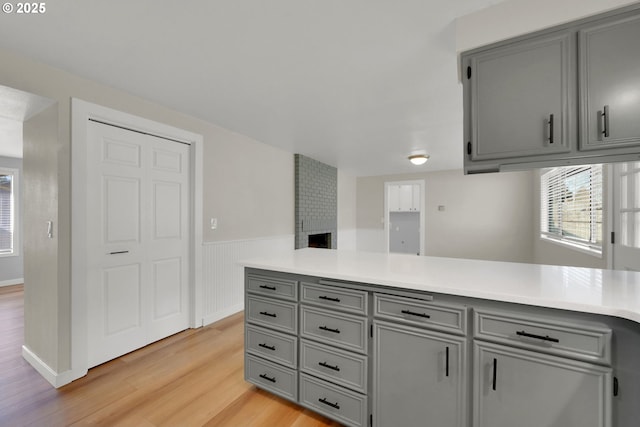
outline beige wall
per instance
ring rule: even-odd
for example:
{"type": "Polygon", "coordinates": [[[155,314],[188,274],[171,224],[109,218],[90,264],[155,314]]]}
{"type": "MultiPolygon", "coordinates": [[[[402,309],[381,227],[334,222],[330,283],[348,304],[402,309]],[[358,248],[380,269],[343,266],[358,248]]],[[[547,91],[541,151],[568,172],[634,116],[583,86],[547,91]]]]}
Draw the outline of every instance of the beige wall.
{"type": "Polygon", "coordinates": [[[24,298],[25,344],[31,352],[35,353],[53,370],[68,369],[69,365],[70,334],[69,267],[69,256],[64,254],[69,250],[69,215],[60,215],[62,205],[59,201],[59,163],[69,166],[69,159],[61,154],[62,148],[58,138],[58,107],[54,105],[25,122],[23,127],[24,179],[24,215],[24,235],[23,246],[25,254],[24,268],[25,286],[24,298]],[[47,221],[53,221],[53,240],[47,237],[47,221]]]}
{"type": "MultiPolygon", "coordinates": [[[[36,250],[38,255],[25,264],[25,298],[26,346],[53,369],[61,372],[70,368],[70,232],[70,99],[74,97],[204,135],[203,230],[205,241],[222,241],[294,234],[293,181],[293,155],[214,125],[111,88],[32,61],[12,52],[0,48],[0,85],[6,86],[52,99],[58,104],[47,119],[57,123],[57,132],[49,133],[47,142],[32,144],[30,149],[25,148],[24,166],[32,173],[29,190],[33,200],[26,194],[25,203],[34,203],[26,217],[25,228],[40,234],[43,218],[54,220],[56,227],[54,239],[46,242],[27,233],[25,251],[36,250]],[[208,220],[213,217],[218,218],[218,230],[211,230],[208,220]],[[34,211],[42,204],[46,209],[34,211]]],[[[34,134],[40,132],[40,124],[32,126],[34,134]]],[[[25,139],[29,138],[29,131],[25,125],[25,139]]]]}
{"type": "Polygon", "coordinates": [[[357,181],[356,177],[338,170],[337,199],[338,211],[337,215],[338,241],[338,249],[356,250],[356,207],[357,181]]]}
{"type": "Polygon", "coordinates": [[[533,189],[531,172],[516,172],[465,176],[460,170],[403,175],[367,177],[357,178],[357,206],[358,250],[384,251],[384,235],[382,219],[384,215],[384,182],[395,181],[425,179],[425,255],[523,262],[533,262],[533,189]],[[444,206],[444,211],[439,211],[437,206],[444,206]]]}

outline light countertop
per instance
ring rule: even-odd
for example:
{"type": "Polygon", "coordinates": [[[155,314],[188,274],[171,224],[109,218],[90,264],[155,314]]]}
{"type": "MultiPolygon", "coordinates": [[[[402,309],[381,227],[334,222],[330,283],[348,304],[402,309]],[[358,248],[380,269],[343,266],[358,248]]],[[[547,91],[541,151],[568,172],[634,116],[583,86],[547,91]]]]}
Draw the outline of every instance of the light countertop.
{"type": "Polygon", "coordinates": [[[640,273],[635,272],[504,262],[349,251],[306,248],[243,261],[242,265],[247,267],[342,280],[381,285],[406,289],[524,304],[620,317],[640,323],[640,273]]]}

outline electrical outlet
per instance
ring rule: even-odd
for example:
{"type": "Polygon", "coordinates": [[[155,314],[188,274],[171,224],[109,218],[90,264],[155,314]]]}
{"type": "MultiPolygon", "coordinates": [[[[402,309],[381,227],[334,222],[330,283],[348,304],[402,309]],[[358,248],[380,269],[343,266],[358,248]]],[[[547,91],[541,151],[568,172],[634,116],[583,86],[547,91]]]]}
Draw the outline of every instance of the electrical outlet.
{"type": "Polygon", "coordinates": [[[217,229],[218,225],[218,221],[217,218],[211,218],[210,221],[210,228],[213,230],[217,229]]]}

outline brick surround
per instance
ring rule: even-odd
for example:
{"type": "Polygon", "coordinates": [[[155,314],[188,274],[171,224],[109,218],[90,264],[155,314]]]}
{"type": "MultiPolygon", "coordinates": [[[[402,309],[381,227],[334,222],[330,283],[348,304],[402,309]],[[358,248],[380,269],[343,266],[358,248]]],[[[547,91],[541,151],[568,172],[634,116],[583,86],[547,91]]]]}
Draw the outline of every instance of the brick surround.
{"type": "Polygon", "coordinates": [[[308,247],[308,238],[309,234],[331,233],[331,248],[335,249],[337,245],[337,172],[336,168],[299,154],[295,154],[295,249],[308,247]]]}

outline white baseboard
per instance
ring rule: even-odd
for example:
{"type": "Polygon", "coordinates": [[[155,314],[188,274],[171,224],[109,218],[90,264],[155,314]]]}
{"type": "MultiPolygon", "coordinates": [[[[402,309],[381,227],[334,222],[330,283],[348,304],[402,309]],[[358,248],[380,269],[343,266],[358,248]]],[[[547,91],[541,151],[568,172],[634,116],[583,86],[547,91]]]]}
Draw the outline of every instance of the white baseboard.
{"type": "Polygon", "coordinates": [[[16,285],[25,283],[24,282],[24,278],[17,278],[19,279],[14,279],[2,281],[0,281],[0,287],[16,285]]]}
{"type": "Polygon", "coordinates": [[[22,347],[22,354],[23,358],[55,388],[61,387],[87,374],[87,372],[79,374],[70,371],[66,371],[61,373],[57,373],[28,348],[24,344],[22,347]]]}
{"type": "Polygon", "coordinates": [[[203,327],[208,325],[216,322],[241,311],[244,309],[244,304],[238,304],[231,307],[226,308],[215,313],[212,313],[203,318],[203,327]]]}

